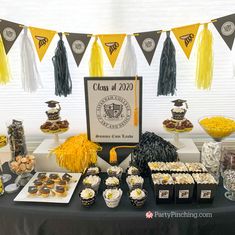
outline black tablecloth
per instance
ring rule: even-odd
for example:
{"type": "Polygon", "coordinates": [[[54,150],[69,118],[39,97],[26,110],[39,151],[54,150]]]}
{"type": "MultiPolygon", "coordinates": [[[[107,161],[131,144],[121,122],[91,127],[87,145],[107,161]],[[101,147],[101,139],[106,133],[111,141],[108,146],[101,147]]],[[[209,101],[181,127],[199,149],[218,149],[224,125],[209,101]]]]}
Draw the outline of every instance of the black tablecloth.
{"type": "MultiPolygon", "coordinates": [[[[191,204],[156,204],[154,200],[153,192],[150,187],[149,180],[145,180],[145,188],[148,192],[148,200],[143,208],[139,209],[133,208],[129,201],[127,194],[127,186],[123,180],[122,187],[124,192],[119,207],[114,209],[107,208],[101,194],[103,190],[104,184],[102,183],[100,191],[95,204],[90,208],[82,208],[78,195],[82,187],[81,180],[69,204],[68,205],[62,204],[22,203],[13,201],[18,192],[11,194],[5,194],[0,197],[0,235],[87,235],[85,234],[94,235],[123,235],[127,234],[136,235],[154,234],[175,235],[179,235],[188,234],[192,235],[199,234],[215,235],[228,234],[235,234],[234,217],[235,219],[235,203],[227,200],[224,196],[225,191],[221,185],[218,189],[213,204],[199,204],[195,202],[191,204]],[[212,213],[212,218],[178,218],[174,217],[168,218],[163,218],[158,215],[162,212],[170,213],[174,214],[178,212],[192,213],[194,217],[200,213],[212,213]],[[146,219],[146,211],[151,211],[155,214],[153,219],[146,219]]],[[[5,164],[5,172],[10,172],[5,164]]]]}

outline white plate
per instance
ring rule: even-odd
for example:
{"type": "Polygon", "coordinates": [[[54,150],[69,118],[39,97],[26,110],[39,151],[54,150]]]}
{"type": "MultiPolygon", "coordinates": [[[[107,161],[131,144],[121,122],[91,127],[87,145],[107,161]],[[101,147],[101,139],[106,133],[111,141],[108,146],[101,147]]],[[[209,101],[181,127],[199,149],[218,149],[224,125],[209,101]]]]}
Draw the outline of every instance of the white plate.
{"type": "MultiPolygon", "coordinates": [[[[71,198],[78,183],[81,176],[81,173],[69,173],[72,177],[72,179],[70,183],[69,184],[69,188],[67,192],[67,196],[65,197],[51,196],[50,194],[48,197],[44,198],[37,195],[33,196],[28,194],[28,187],[30,186],[34,186],[33,182],[36,178],[37,180],[37,175],[43,172],[38,172],[34,174],[34,175],[31,179],[24,187],[16,197],[15,197],[14,201],[19,202],[34,202],[53,203],[61,203],[65,204],[69,203],[71,198]]],[[[58,174],[61,178],[64,173],[52,172],[46,172],[47,176],[49,176],[49,174],[54,173],[58,174]]]]}

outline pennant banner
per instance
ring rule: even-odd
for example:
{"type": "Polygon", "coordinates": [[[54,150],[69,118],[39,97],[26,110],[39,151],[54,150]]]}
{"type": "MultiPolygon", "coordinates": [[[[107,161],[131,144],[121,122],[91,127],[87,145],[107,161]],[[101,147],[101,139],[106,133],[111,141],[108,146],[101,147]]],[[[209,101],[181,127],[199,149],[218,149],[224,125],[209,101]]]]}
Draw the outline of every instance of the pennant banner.
{"type": "Polygon", "coordinates": [[[53,38],[56,33],[56,31],[49,30],[32,27],[29,27],[31,34],[36,48],[37,54],[38,52],[38,56],[40,60],[41,62],[43,58],[53,38]]]}
{"type": "Polygon", "coordinates": [[[16,23],[4,20],[0,20],[0,33],[1,33],[4,46],[6,54],[7,54],[13,45],[23,28],[24,27],[16,23]]]}
{"type": "Polygon", "coordinates": [[[189,59],[191,53],[196,37],[200,24],[198,23],[199,24],[195,24],[182,27],[174,28],[172,30],[175,36],[184,52],[188,59],[189,59]]]}
{"type": "Polygon", "coordinates": [[[153,57],[159,40],[161,35],[161,31],[152,31],[148,32],[136,33],[134,34],[139,45],[146,59],[147,60],[149,65],[151,64],[152,60],[153,57]]]}
{"type": "Polygon", "coordinates": [[[99,35],[99,38],[107,55],[110,62],[113,68],[114,66],[121,48],[126,35],[127,34],[111,34],[109,35],[99,35]]]}
{"type": "Polygon", "coordinates": [[[215,27],[227,45],[230,49],[231,51],[232,49],[235,36],[235,14],[233,14],[231,15],[226,16],[213,20],[212,21],[215,27]]]}
{"type": "Polygon", "coordinates": [[[91,38],[88,34],[70,33],[65,33],[66,37],[71,49],[73,55],[77,65],[78,67],[80,63],[84,54],[89,43],[91,38]]]}

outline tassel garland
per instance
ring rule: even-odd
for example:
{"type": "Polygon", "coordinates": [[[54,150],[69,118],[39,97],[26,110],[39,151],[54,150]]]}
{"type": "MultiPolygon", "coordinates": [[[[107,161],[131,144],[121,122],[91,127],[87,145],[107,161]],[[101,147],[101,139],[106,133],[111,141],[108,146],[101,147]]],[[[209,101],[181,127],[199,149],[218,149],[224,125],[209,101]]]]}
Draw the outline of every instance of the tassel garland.
{"type": "Polygon", "coordinates": [[[208,29],[208,25],[206,22],[203,29],[200,33],[198,37],[198,49],[197,54],[196,75],[196,85],[198,89],[202,89],[206,90],[211,88],[212,81],[213,75],[213,39],[212,32],[208,29]]]}
{"type": "Polygon", "coordinates": [[[99,44],[98,43],[98,38],[96,35],[95,40],[92,46],[91,54],[89,64],[89,70],[90,76],[95,77],[102,77],[103,75],[103,59],[102,50],[99,44]]]}
{"type": "Polygon", "coordinates": [[[58,42],[57,47],[55,52],[55,56],[52,59],[54,67],[55,87],[55,95],[60,96],[64,95],[62,96],[68,97],[66,96],[72,93],[72,82],[68,66],[67,56],[66,49],[64,45],[64,43],[62,39],[62,33],[58,33],[58,34],[60,38],[58,42]]]}
{"type": "Polygon", "coordinates": [[[127,41],[125,49],[125,53],[124,54],[122,63],[121,68],[121,76],[135,76],[137,73],[137,59],[134,47],[132,44],[131,40],[131,36],[129,34],[127,37],[127,41]]]}
{"type": "Polygon", "coordinates": [[[8,59],[6,54],[3,42],[1,35],[0,36],[0,84],[4,84],[4,85],[10,81],[10,71],[8,63],[8,59]]]}
{"type": "Polygon", "coordinates": [[[160,68],[158,84],[158,90],[157,94],[158,96],[162,95],[166,96],[172,94],[170,95],[174,95],[176,90],[176,61],[175,57],[176,51],[175,53],[175,48],[170,37],[170,31],[166,31],[167,36],[166,39],[164,43],[160,61],[160,68]]]}
{"type": "Polygon", "coordinates": [[[27,32],[27,27],[24,27],[24,31],[21,40],[21,77],[23,90],[26,92],[33,92],[37,91],[38,88],[42,87],[41,79],[40,78],[37,67],[33,46],[27,32]]]}

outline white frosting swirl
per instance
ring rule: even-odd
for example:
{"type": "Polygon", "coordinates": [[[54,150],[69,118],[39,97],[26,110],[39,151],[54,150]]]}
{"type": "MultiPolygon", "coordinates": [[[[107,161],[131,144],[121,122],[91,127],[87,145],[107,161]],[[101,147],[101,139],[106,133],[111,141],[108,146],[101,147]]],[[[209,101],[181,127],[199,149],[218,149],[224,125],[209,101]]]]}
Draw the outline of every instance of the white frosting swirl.
{"type": "Polygon", "coordinates": [[[94,190],[90,189],[91,188],[87,188],[83,190],[82,189],[81,196],[83,199],[88,199],[93,198],[95,194],[94,190]]]}
{"type": "Polygon", "coordinates": [[[139,189],[135,189],[131,191],[130,196],[132,199],[136,199],[139,200],[145,197],[145,195],[146,195],[144,191],[138,188],[139,189]]]}
{"type": "Polygon", "coordinates": [[[119,179],[116,177],[108,177],[105,182],[106,185],[118,185],[119,183],[119,179]]]}

